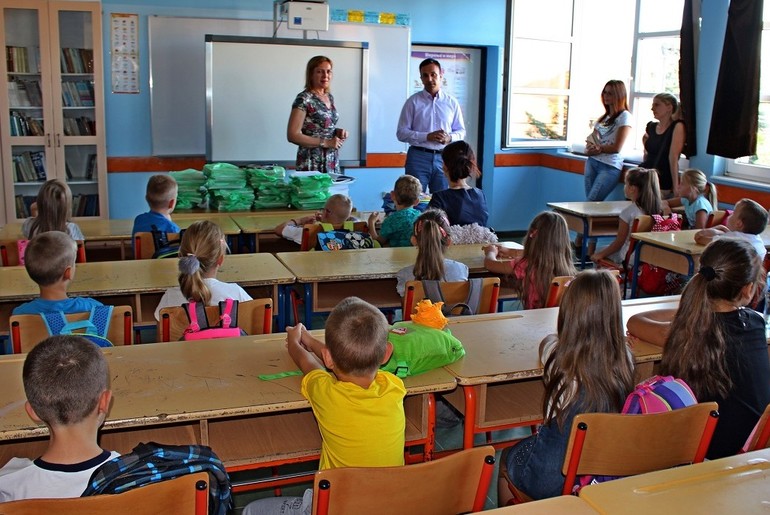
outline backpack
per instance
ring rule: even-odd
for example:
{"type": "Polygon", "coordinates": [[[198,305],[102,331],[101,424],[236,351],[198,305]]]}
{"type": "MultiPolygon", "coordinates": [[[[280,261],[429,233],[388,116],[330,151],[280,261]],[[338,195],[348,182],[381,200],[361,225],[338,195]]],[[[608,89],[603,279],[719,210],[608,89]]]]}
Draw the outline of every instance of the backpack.
{"type": "Polygon", "coordinates": [[[237,337],[245,335],[245,332],[237,326],[238,320],[238,307],[239,301],[229,298],[218,303],[220,315],[219,322],[215,327],[209,327],[204,304],[199,302],[190,302],[182,305],[190,323],[184,332],[181,339],[185,341],[220,338],[237,337]]]}
{"type": "Polygon", "coordinates": [[[167,233],[158,229],[154,223],[151,227],[151,232],[155,250],[152,256],[153,259],[161,259],[165,258],[178,257],[182,234],[185,231],[181,230],[179,240],[169,241],[167,233]]]}
{"type": "Polygon", "coordinates": [[[346,221],[343,226],[343,229],[338,230],[334,229],[332,225],[324,223],[321,224],[323,230],[317,234],[318,243],[320,250],[327,251],[369,248],[375,248],[375,243],[372,237],[367,233],[354,230],[354,223],[351,221],[346,221]]]}
{"type": "MultiPolygon", "coordinates": [[[[651,295],[670,295],[676,293],[682,287],[682,281],[679,275],[664,268],[651,265],[647,263],[642,263],[638,272],[637,285],[644,292],[651,295]]],[[[679,231],[681,228],[681,219],[676,213],[672,213],[670,217],[667,218],[657,214],[651,215],[654,222],[651,232],[660,232],[679,231]]]]}
{"type": "Polygon", "coordinates": [[[81,497],[103,494],[118,494],[137,487],[202,471],[209,472],[209,515],[224,515],[228,512],[231,502],[231,487],[229,478],[224,466],[218,456],[208,446],[198,445],[162,445],[152,442],[138,444],[131,452],[109,460],[96,469],[91,476],[87,486],[81,497]]]}
{"type": "MultiPolygon", "coordinates": [[[[684,380],[670,376],[655,375],[638,384],[627,397],[621,413],[632,415],[661,413],[691,406],[697,404],[697,400],[693,392],[684,380]]],[[[578,483],[573,489],[573,494],[577,493],[581,488],[590,484],[596,484],[617,479],[621,476],[595,476],[587,475],[578,478],[578,483]]]]}
{"type": "Polygon", "coordinates": [[[447,329],[442,330],[424,326],[409,321],[395,323],[388,334],[388,341],[392,344],[393,350],[391,358],[380,368],[401,378],[420,374],[453,363],[465,355],[465,351],[460,341],[447,329]]]}
{"type": "Polygon", "coordinates": [[[113,310],[113,306],[110,305],[92,306],[88,319],[76,321],[68,321],[65,313],[61,311],[45,313],[40,314],[49,336],[58,335],[70,335],[72,334],[84,337],[100,347],[112,347],[113,345],[107,337],[113,310]]]}
{"type": "Polygon", "coordinates": [[[422,280],[422,286],[426,297],[434,303],[440,302],[444,302],[442,309],[443,316],[458,316],[473,315],[478,313],[483,287],[483,278],[472,278],[468,279],[469,287],[467,298],[464,302],[452,304],[445,303],[440,286],[440,281],[434,280],[422,280]]]}

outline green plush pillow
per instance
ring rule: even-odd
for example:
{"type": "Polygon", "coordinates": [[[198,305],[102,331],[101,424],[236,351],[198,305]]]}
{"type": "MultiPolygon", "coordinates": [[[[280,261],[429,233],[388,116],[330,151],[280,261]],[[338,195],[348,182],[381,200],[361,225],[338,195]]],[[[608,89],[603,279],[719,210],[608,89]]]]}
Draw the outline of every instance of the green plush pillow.
{"type": "Polygon", "coordinates": [[[423,326],[411,322],[399,322],[393,325],[387,339],[393,346],[393,353],[390,360],[380,368],[402,378],[415,375],[441,367],[456,361],[466,354],[460,341],[452,335],[448,329],[440,330],[423,326]]]}

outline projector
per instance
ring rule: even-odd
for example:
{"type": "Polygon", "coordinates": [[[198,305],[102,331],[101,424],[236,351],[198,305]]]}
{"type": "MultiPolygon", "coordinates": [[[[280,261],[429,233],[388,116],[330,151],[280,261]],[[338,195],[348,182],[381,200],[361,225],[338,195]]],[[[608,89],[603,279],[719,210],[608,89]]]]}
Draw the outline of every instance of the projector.
{"type": "Polygon", "coordinates": [[[301,1],[285,1],[282,6],[282,13],[287,16],[287,20],[288,28],[293,29],[306,30],[327,31],[329,27],[329,7],[327,3],[323,2],[301,1]]]}

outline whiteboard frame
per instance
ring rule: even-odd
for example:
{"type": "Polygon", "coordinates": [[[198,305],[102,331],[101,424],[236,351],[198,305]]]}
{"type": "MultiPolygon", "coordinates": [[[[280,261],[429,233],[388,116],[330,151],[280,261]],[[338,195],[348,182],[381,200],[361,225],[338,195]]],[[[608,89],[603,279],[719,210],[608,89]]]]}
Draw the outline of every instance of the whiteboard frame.
{"type": "Polygon", "coordinates": [[[361,49],[361,73],[360,96],[361,100],[359,126],[357,133],[359,140],[357,155],[352,158],[344,158],[341,153],[339,162],[341,166],[356,167],[365,166],[366,155],[368,96],[369,52],[369,46],[367,42],[313,40],[261,37],[236,36],[207,34],[205,38],[206,96],[206,158],[207,162],[218,161],[225,161],[235,164],[249,164],[253,163],[270,164],[278,164],[285,167],[294,167],[296,159],[283,159],[279,156],[271,157],[259,157],[247,160],[230,159],[226,156],[219,155],[213,145],[214,137],[213,131],[214,119],[214,47],[215,43],[229,43],[249,45],[277,45],[300,46],[319,50],[313,54],[324,54],[323,49],[328,48],[342,48],[361,49]]]}

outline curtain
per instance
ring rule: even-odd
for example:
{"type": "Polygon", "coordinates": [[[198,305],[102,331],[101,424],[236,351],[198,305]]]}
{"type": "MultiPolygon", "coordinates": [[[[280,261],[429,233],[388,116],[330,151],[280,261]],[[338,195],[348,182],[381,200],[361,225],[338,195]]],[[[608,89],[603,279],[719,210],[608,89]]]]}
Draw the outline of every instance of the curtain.
{"type": "Polygon", "coordinates": [[[680,92],[680,118],[685,122],[686,138],[683,152],[688,159],[697,153],[696,129],[695,92],[695,72],[697,65],[696,51],[698,34],[697,15],[693,11],[693,0],[685,0],[680,36],[679,86],[680,92]]]}
{"type": "Polygon", "coordinates": [[[718,77],[707,150],[709,154],[732,158],[736,158],[753,155],[756,151],[758,120],[759,86],[761,40],[763,9],[763,0],[731,0],[728,12],[728,18],[721,63],[718,77]]]}

